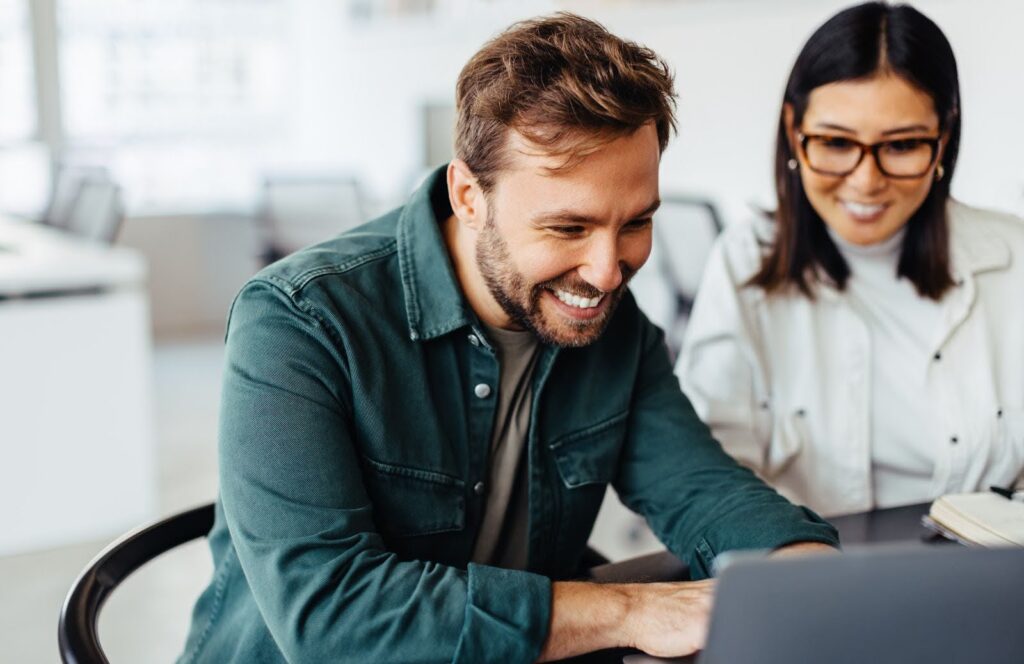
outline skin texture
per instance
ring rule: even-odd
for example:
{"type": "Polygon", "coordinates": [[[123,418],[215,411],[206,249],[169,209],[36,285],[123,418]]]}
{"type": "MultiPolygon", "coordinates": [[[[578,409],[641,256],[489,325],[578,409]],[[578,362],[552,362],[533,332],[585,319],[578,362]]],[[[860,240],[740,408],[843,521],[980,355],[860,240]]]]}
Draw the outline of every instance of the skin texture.
{"type": "MultiPolygon", "coordinates": [[[[810,170],[798,145],[797,132],[851,138],[866,144],[901,138],[940,137],[939,122],[931,96],[895,74],[882,73],[869,78],[828,84],[812,90],[801,127],[793,127],[792,108],[785,109],[790,140],[799,159],[801,179],[810,204],[828,226],[844,240],[856,245],[869,245],[884,241],[902,228],[924,201],[936,176],[936,165],[920,178],[906,179],[890,178],[881,173],[871,155],[866,155],[854,172],[844,177],[821,175],[810,170]],[[884,211],[870,219],[858,218],[842,205],[843,201],[872,205],[885,205],[884,211]]],[[[944,139],[939,148],[938,165],[945,143],[944,139]]]]}
{"type": "MultiPolygon", "coordinates": [[[[565,156],[545,154],[511,129],[508,136],[509,166],[498,175],[493,190],[485,195],[469,167],[459,159],[451,162],[447,176],[452,216],[443,223],[443,233],[461,288],[481,321],[497,328],[532,330],[542,341],[562,346],[583,346],[596,340],[604,329],[630,278],[646,261],[651,249],[651,218],[659,202],[658,177],[660,153],[654,125],[647,125],[628,135],[604,143],[572,168],[554,171],[565,163],[565,156]],[[552,294],[557,289],[588,298],[601,297],[598,306],[582,310],[564,304],[552,294]]],[[[635,584],[552,583],[551,623],[540,661],[560,659],[605,648],[627,646],[662,656],[688,655],[704,645],[713,598],[714,580],[694,582],[635,584]]],[[[800,543],[784,548],[799,551],[833,550],[822,544],[800,543]]]]}

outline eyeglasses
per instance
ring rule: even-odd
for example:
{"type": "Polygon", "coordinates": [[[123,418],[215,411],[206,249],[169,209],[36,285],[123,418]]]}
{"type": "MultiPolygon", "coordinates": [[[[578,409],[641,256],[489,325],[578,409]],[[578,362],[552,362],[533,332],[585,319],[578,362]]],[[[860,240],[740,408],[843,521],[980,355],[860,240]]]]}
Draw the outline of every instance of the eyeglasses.
{"type": "Polygon", "coordinates": [[[866,153],[871,153],[880,172],[891,178],[913,179],[926,175],[936,162],[940,138],[926,137],[901,138],[869,144],[865,144],[847,137],[831,135],[814,135],[798,133],[798,138],[808,167],[814,172],[825,175],[840,177],[849,175],[860,165],[866,153]]]}

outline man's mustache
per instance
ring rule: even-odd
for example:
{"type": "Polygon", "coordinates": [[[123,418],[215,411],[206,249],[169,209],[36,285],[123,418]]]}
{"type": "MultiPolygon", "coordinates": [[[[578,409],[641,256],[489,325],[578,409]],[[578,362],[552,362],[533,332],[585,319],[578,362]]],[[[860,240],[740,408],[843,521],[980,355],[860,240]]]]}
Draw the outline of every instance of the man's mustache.
{"type": "MultiPolygon", "coordinates": [[[[562,276],[536,285],[535,291],[542,289],[557,289],[584,298],[593,298],[607,293],[581,279],[573,277],[562,276]]],[[[620,267],[623,276],[622,283],[612,292],[617,293],[625,289],[636,271],[624,265],[620,267]]]]}

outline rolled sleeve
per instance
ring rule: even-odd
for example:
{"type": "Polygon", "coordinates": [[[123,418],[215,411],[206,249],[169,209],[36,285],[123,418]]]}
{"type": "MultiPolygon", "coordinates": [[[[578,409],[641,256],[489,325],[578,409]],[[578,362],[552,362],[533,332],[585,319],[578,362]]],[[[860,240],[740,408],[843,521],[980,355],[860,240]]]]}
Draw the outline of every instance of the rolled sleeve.
{"type": "Polygon", "coordinates": [[[470,664],[486,661],[532,662],[538,658],[549,628],[551,596],[551,583],[548,578],[535,574],[470,563],[468,570],[469,582],[465,621],[454,662],[470,664]]]}

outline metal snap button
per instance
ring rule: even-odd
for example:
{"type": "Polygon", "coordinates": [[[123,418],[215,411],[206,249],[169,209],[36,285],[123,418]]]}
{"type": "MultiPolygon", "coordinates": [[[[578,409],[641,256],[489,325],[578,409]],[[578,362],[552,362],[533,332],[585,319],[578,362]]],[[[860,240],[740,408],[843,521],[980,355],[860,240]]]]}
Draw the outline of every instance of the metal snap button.
{"type": "Polygon", "coordinates": [[[491,393],[491,388],[487,384],[481,383],[474,386],[474,393],[477,397],[482,399],[488,397],[491,393]]]}

